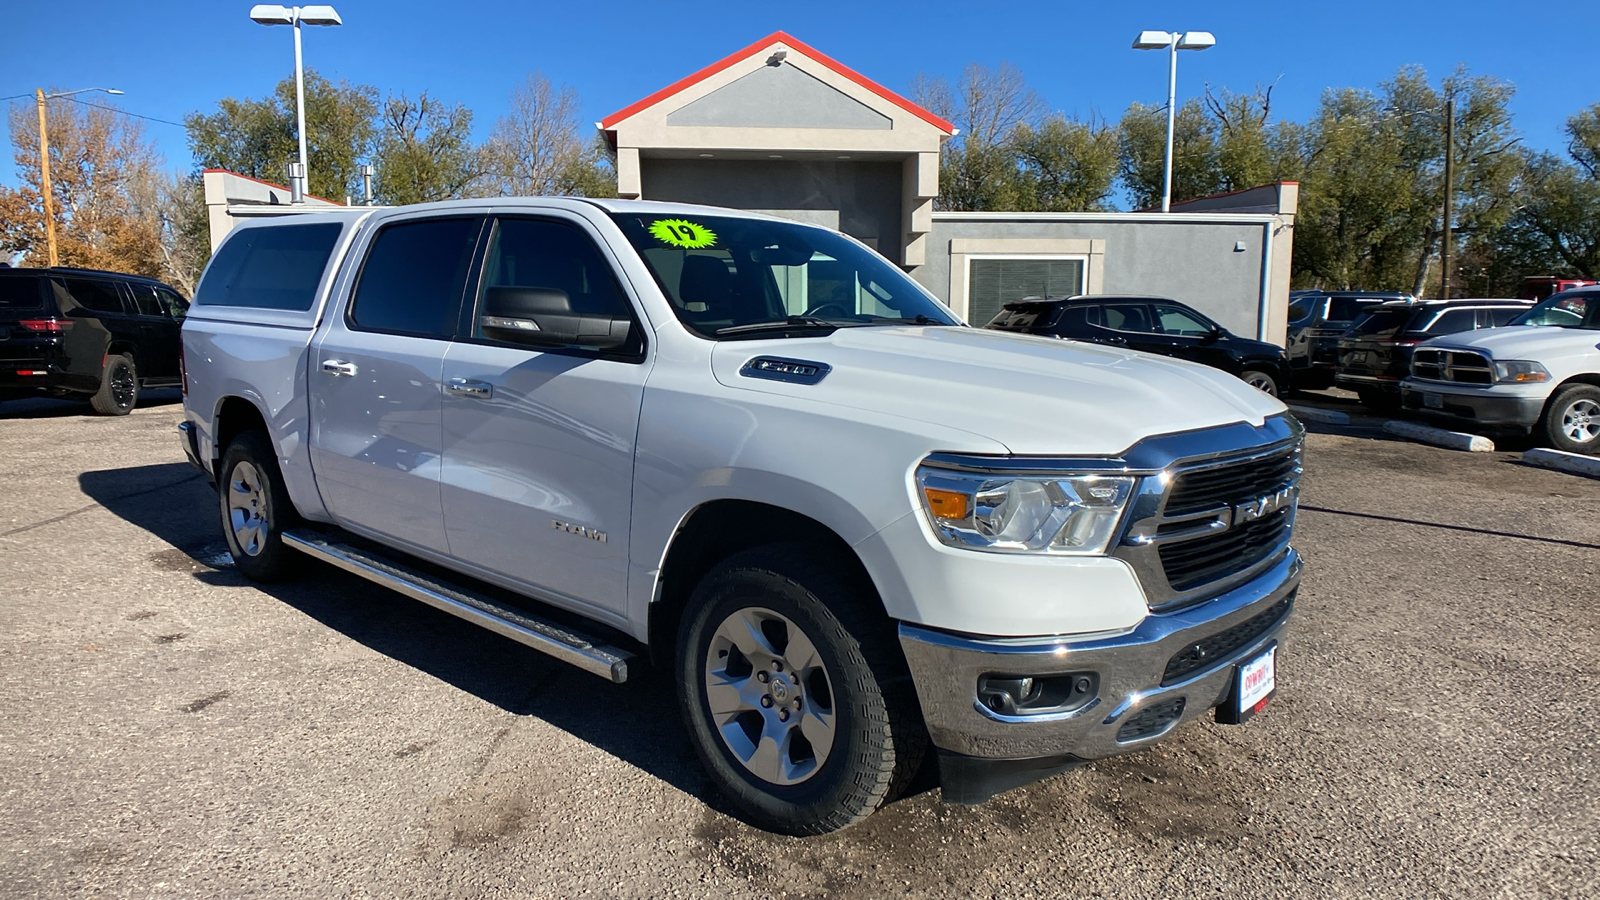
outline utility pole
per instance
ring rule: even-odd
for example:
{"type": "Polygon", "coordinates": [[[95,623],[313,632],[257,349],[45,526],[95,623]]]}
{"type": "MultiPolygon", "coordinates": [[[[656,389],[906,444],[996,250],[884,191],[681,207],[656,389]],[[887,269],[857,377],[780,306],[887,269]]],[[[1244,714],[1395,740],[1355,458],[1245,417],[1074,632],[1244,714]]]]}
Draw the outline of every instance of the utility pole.
{"type": "Polygon", "coordinates": [[[1441,253],[1441,299],[1449,299],[1451,295],[1453,228],[1453,158],[1454,106],[1453,99],[1446,99],[1445,104],[1445,146],[1443,212],[1443,241],[1441,253]]]}
{"type": "Polygon", "coordinates": [[[41,88],[36,90],[39,126],[39,137],[41,164],[41,185],[45,218],[48,262],[51,267],[58,266],[58,260],[55,233],[53,192],[51,187],[46,119],[46,96],[41,88]]]}

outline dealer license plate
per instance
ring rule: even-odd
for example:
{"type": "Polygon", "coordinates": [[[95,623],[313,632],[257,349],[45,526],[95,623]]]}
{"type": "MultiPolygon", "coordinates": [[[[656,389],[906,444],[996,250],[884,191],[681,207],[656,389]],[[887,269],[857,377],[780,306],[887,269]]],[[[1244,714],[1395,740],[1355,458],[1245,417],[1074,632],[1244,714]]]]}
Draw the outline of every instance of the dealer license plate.
{"type": "Polygon", "coordinates": [[[1441,394],[1432,392],[1423,392],[1423,403],[1426,408],[1433,409],[1442,409],[1443,403],[1443,398],[1441,394]]]}

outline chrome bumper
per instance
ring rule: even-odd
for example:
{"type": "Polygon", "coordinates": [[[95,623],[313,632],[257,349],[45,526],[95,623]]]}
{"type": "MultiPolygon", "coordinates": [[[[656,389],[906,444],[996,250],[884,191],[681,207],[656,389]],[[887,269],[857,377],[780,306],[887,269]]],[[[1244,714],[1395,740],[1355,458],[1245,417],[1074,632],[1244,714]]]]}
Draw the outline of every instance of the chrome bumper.
{"type": "Polygon", "coordinates": [[[1205,602],[1170,613],[1150,615],[1131,631],[1111,636],[1023,638],[1004,639],[961,636],[902,623],[898,631],[933,743],[942,751],[987,759],[1030,759],[1048,757],[1100,758],[1139,749],[1163,738],[1182,723],[1206,715],[1231,692],[1235,666],[1280,638],[1293,611],[1293,597],[1301,578],[1302,562],[1291,548],[1279,562],[1253,580],[1205,602]],[[995,712],[978,700],[978,677],[988,674],[1037,677],[1090,671],[1098,676],[1098,691],[1092,700],[1070,712],[1010,716],[995,712]],[[1286,607],[1258,634],[1168,684],[1162,685],[1170,661],[1195,645],[1269,611],[1282,600],[1286,607]],[[1118,740],[1119,730],[1140,712],[1183,698],[1182,711],[1154,734],[1140,728],[1138,738],[1118,740]]]}

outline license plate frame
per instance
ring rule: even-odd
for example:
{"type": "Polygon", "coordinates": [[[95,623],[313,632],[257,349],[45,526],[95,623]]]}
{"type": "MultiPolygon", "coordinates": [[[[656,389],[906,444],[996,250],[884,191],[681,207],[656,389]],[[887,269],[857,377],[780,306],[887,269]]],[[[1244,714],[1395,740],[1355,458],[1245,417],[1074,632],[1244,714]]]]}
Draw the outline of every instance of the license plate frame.
{"type": "Polygon", "coordinates": [[[1438,410],[1443,408],[1443,395],[1436,392],[1423,392],[1423,405],[1425,408],[1438,410]]]}
{"type": "Polygon", "coordinates": [[[1223,702],[1216,707],[1216,720],[1222,724],[1243,724],[1265,709],[1277,694],[1277,659],[1278,643],[1274,641],[1261,651],[1235,666],[1230,690],[1223,702]]]}

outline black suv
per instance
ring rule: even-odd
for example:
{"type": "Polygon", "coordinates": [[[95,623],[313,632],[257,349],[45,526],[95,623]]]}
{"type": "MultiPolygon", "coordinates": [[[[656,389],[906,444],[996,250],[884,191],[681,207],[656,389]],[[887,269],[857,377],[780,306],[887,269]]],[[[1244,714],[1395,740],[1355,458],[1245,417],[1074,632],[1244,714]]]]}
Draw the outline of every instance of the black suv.
{"type": "Polygon", "coordinates": [[[96,413],[123,416],[133,409],[142,388],[180,385],[180,328],[189,303],[174,289],[155,280],[127,274],[72,268],[6,268],[0,268],[0,400],[41,391],[52,395],[87,397],[96,413]]]}
{"type": "Polygon", "coordinates": [[[1400,381],[1409,374],[1412,350],[1418,343],[1438,336],[1506,325],[1531,307],[1533,301],[1512,299],[1446,300],[1389,302],[1369,307],[1338,342],[1339,361],[1335,380],[1337,386],[1356,392],[1364,404],[1375,409],[1390,410],[1398,408],[1401,400],[1400,381]]]}
{"type": "Polygon", "coordinates": [[[1274,396],[1287,389],[1289,374],[1283,349],[1275,345],[1237,337],[1195,310],[1177,301],[1159,297],[1093,295],[1064,298],[1032,297],[1006,304],[986,328],[1113,345],[1186,359],[1221,369],[1274,396]]]}
{"type": "Polygon", "coordinates": [[[1400,292],[1345,290],[1299,290],[1290,292],[1287,318],[1286,353],[1296,388],[1308,389],[1328,388],[1334,384],[1338,357],[1337,342],[1347,329],[1370,307],[1383,302],[1413,299],[1411,294],[1400,292]]]}

